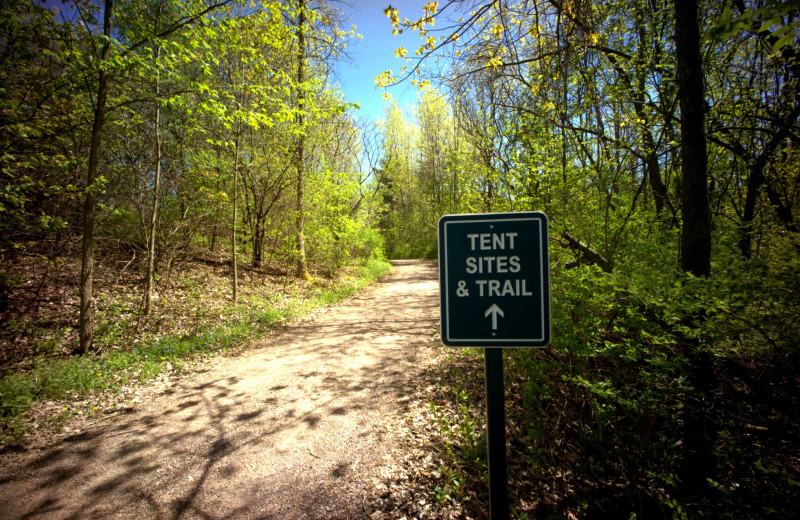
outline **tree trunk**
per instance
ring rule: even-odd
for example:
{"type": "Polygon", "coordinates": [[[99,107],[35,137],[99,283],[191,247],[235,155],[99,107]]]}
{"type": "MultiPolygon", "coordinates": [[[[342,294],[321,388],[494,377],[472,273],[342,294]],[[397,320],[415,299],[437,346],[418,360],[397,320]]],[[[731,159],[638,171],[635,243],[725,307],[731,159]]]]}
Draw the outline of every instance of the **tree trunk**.
{"type": "Polygon", "coordinates": [[[681,167],[682,175],[681,190],[683,223],[680,240],[682,269],[697,276],[710,276],[711,231],[710,210],[707,182],[707,156],[705,126],[704,78],[700,53],[700,38],[698,18],[697,0],[676,0],[675,7],[678,92],[681,114],[680,120],[681,132],[681,167]]]}
{"type": "Polygon", "coordinates": [[[103,33],[106,38],[101,48],[100,58],[97,68],[98,72],[97,95],[92,128],[86,180],[86,194],[84,202],[82,249],[80,284],[79,350],[79,354],[91,350],[93,339],[93,326],[92,322],[93,306],[93,265],[94,231],[96,204],[96,189],[94,185],[97,178],[99,163],[102,133],[105,121],[108,86],[108,76],[104,68],[110,49],[111,20],[113,9],[113,0],[105,0],[104,11],[103,33]]]}
{"type": "Polygon", "coordinates": [[[784,225],[786,230],[793,233],[799,233],[800,229],[794,219],[790,205],[784,204],[779,193],[775,189],[771,183],[765,180],[765,187],[768,198],[778,217],[784,225]]]}
{"type": "MultiPolygon", "coordinates": [[[[214,214],[214,222],[212,230],[211,242],[210,247],[212,251],[216,251],[217,246],[218,230],[221,210],[219,204],[217,204],[214,214]]],[[[217,174],[217,189],[223,188],[222,184],[221,157],[221,147],[216,145],[216,162],[215,166],[217,174]]]]}
{"type": "Polygon", "coordinates": [[[647,174],[656,207],[656,214],[660,215],[664,208],[667,207],[674,217],[675,213],[671,203],[670,203],[668,191],[663,181],[660,171],[660,167],[656,153],[655,142],[652,133],[646,128],[642,128],[647,150],[647,154],[645,160],[647,174]]]}
{"type": "MultiPolygon", "coordinates": [[[[656,142],[650,125],[647,121],[644,80],[640,81],[636,88],[612,52],[606,52],[605,55],[616,71],[618,76],[627,89],[632,100],[633,107],[638,119],[642,121],[640,126],[645,147],[646,153],[644,157],[645,173],[648,179],[655,202],[656,214],[660,215],[665,206],[675,218],[675,211],[670,201],[667,188],[662,178],[657,152],[656,142]]],[[[640,33],[640,44],[643,39],[640,33]]]]}
{"type": "Polygon", "coordinates": [[[762,188],[766,183],[767,193],[770,201],[782,222],[786,225],[789,231],[796,232],[797,228],[793,221],[790,208],[783,205],[778,194],[769,184],[765,174],[769,158],[791,134],[790,130],[800,115],[800,103],[787,115],[787,117],[780,128],[771,138],[758,157],[750,160],[745,203],[741,223],[741,235],[739,246],[742,256],[746,259],[750,259],[752,252],[752,242],[754,231],[754,222],[757,202],[762,188]]]}
{"type": "Polygon", "coordinates": [[[263,260],[264,236],[264,227],[263,220],[258,214],[254,218],[257,220],[253,230],[253,240],[252,263],[252,267],[257,269],[262,266],[263,260]]]}
{"type": "Polygon", "coordinates": [[[562,246],[577,252],[581,255],[574,261],[568,262],[565,267],[568,269],[576,267],[580,265],[596,265],[601,268],[604,272],[609,273],[613,272],[614,268],[613,262],[607,259],[601,254],[585,245],[575,238],[566,232],[562,232],[561,237],[565,241],[562,246]]]}
{"type": "Polygon", "coordinates": [[[239,157],[240,139],[240,132],[237,132],[235,143],[235,151],[233,189],[233,207],[232,230],[232,236],[231,240],[232,248],[232,261],[233,277],[232,298],[233,302],[237,302],[238,282],[238,272],[237,249],[236,239],[237,231],[237,202],[238,180],[239,157]]]}
{"type": "Polygon", "coordinates": [[[763,171],[766,161],[763,155],[751,163],[749,170],[745,202],[741,223],[741,236],[739,244],[740,251],[743,258],[749,259],[752,253],[751,249],[754,230],[754,222],[756,205],[761,188],[764,182],[764,175],[763,171]]]}
{"type": "Polygon", "coordinates": [[[296,79],[297,83],[297,96],[298,112],[295,119],[296,125],[299,132],[296,153],[297,184],[296,199],[296,239],[298,251],[297,266],[297,276],[306,279],[311,278],[307,268],[304,225],[305,224],[304,211],[305,156],[305,131],[304,127],[305,115],[304,67],[306,58],[306,48],[305,33],[306,27],[305,0],[300,0],[297,26],[298,48],[298,58],[296,79]]]}
{"type": "Polygon", "coordinates": [[[145,295],[144,315],[149,316],[151,310],[155,263],[156,226],[158,211],[161,170],[161,146],[160,123],[160,85],[158,69],[158,62],[160,54],[160,47],[157,47],[155,56],[156,64],[156,77],[155,94],[156,100],[155,123],[155,173],[153,199],[153,203],[149,227],[148,262],[145,295]]]}
{"type": "MultiPolygon", "coordinates": [[[[681,114],[681,167],[682,175],[681,192],[683,225],[680,240],[682,270],[697,276],[710,276],[710,208],[707,184],[707,161],[702,64],[700,52],[700,38],[697,0],[675,0],[675,30],[678,90],[681,114]]],[[[716,434],[713,420],[707,412],[712,409],[710,400],[716,382],[710,353],[701,349],[700,341],[696,338],[685,338],[683,347],[688,363],[688,375],[693,391],[687,391],[684,397],[682,463],[679,472],[681,491],[686,498],[708,491],[708,478],[713,476],[716,465],[713,453],[716,434]]],[[[689,316],[688,323],[703,316],[689,316]]]]}

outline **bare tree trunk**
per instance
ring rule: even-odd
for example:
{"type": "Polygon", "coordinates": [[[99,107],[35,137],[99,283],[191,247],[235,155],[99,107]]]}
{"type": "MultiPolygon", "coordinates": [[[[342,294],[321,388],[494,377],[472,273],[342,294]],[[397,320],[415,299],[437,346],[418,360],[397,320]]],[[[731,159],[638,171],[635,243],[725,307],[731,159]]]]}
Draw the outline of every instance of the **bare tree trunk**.
{"type": "MultiPolygon", "coordinates": [[[[218,230],[221,209],[218,204],[214,213],[214,222],[212,230],[211,244],[210,247],[212,251],[215,251],[217,246],[218,230]]],[[[216,159],[217,159],[215,168],[218,176],[217,187],[222,188],[221,184],[222,174],[220,165],[221,163],[221,149],[218,145],[216,148],[216,159]]]]}
{"type": "Polygon", "coordinates": [[[651,189],[653,193],[656,209],[656,214],[659,216],[665,207],[675,216],[675,211],[670,201],[668,191],[663,181],[660,171],[660,167],[656,151],[656,147],[654,138],[650,129],[645,127],[642,130],[647,149],[645,160],[645,166],[651,189]]]}
{"type": "Polygon", "coordinates": [[[682,193],[682,197],[681,264],[682,269],[697,276],[710,276],[711,236],[710,207],[708,194],[707,155],[705,124],[704,79],[701,60],[697,0],[677,0],[675,4],[678,93],[680,105],[682,193]]]}
{"type": "Polygon", "coordinates": [[[568,262],[565,267],[568,269],[588,264],[591,265],[596,265],[601,268],[604,272],[609,273],[613,272],[614,268],[613,262],[606,258],[601,254],[585,245],[575,238],[566,232],[562,232],[561,236],[565,241],[562,246],[577,252],[580,254],[580,257],[574,261],[568,262]]]}
{"type": "Polygon", "coordinates": [[[797,227],[793,222],[790,207],[783,205],[778,194],[768,182],[765,173],[770,156],[780,147],[782,142],[790,136],[789,130],[800,115],[800,104],[798,104],[787,117],[783,124],[766,145],[759,156],[750,159],[746,198],[741,221],[741,236],[739,245],[742,256],[748,260],[752,255],[752,241],[754,233],[754,222],[757,203],[762,187],[766,187],[768,197],[778,216],[790,232],[797,232],[797,227]]]}
{"type": "Polygon", "coordinates": [[[106,38],[101,49],[98,66],[98,73],[97,94],[91,135],[90,148],[87,168],[86,191],[84,203],[82,249],[80,283],[80,293],[79,344],[78,351],[83,354],[91,349],[93,340],[93,326],[92,322],[93,306],[93,266],[94,232],[96,204],[96,190],[94,185],[97,177],[99,163],[102,133],[105,121],[108,86],[108,75],[104,68],[110,49],[111,20],[113,9],[113,0],[105,0],[104,11],[103,33],[106,38]]]}
{"type": "MultiPolygon", "coordinates": [[[[675,0],[675,31],[677,66],[678,94],[680,105],[682,193],[681,268],[686,272],[698,276],[709,276],[711,251],[710,208],[707,183],[707,154],[705,128],[705,108],[703,88],[704,81],[700,51],[700,37],[697,0],[675,0]]],[[[708,490],[708,478],[712,477],[716,466],[713,450],[716,439],[716,430],[713,419],[709,416],[715,377],[711,355],[702,348],[697,337],[685,339],[682,347],[688,361],[688,378],[694,391],[687,391],[683,399],[683,459],[679,472],[681,491],[686,497],[702,494],[708,490]]],[[[702,316],[692,316],[686,320],[702,319],[702,316]]]]}
{"type": "Polygon", "coordinates": [[[160,46],[156,50],[155,60],[156,62],[156,79],[155,94],[156,100],[155,123],[155,172],[153,200],[153,204],[149,226],[148,247],[148,264],[145,293],[144,315],[149,316],[151,310],[155,263],[156,228],[158,211],[161,170],[161,154],[160,115],[160,85],[158,67],[158,62],[160,55],[160,46]]]}
{"type": "Polygon", "coordinates": [[[296,153],[297,184],[296,199],[296,239],[298,251],[297,266],[297,276],[306,279],[311,279],[307,267],[305,244],[305,233],[304,226],[305,222],[304,209],[305,159],[305,131],[304,127],[305,117],[305,93],[303,84],[305,80],[304,69],[306,57],[306,41],[305,37],[306,23],[306,0],[300,0],[297,26],[298,48],[298,59],[296,79],[297,83],[297,97],[298,111],[295,121],[299,132],[296,153]]]}
{"type": "Polygon", "coordinates": [[[261,268],[263,261],[264,237],[264,230],[263,217],[257,214],[254,218],[256,219],[252,235],[253,239],[252,264],[252,268],[261,268]]]}
{"type": "Polygon", "coordinates": [[[234,179],[233,192],[233,207],[232,230],[232,259],[233,279],[232,296],[233,302],[237,302],[238,282],[238,272],[237,249],[236,239],[237,231],[237,204],[238,178],[240,139],[240,131],[237,132],[235,143],[234,179]]]}

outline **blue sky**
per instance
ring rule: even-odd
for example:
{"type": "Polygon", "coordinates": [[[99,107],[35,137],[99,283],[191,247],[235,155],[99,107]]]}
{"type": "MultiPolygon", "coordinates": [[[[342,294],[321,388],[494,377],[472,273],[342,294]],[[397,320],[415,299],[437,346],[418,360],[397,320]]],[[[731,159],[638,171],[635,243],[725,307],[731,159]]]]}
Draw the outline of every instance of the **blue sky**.
{"type": "MultiPolygon", "coordinates": [[[[422,13],[422,7],[426,0],[349,0],[350,7],[343,5],[340,8],[351,17],[350,24],[356,24],[356,32],[363,36],[362,40],[352,42],[348,49],[351,58],[350,62],[343,62],[338,65],[338,81],[348,102],[360,102],[361,108],[356,114],[376,119],[383,116],[385,100],[381,97],[382,89],[375,89],[374,77],[388,69],[397,74],[405,61],[394,57],[394,50],[404,45],[411,55],[422,43],[417,32],[408,31],[401,35],[393,35],[389,20],[382,12],[389,4],[400,11],[400,18],[417,19],[422,13]]],[[[387,89],[393,99],[403,108],[410,109],[417,96],[418,89],[407,82],[387,89]]]]}

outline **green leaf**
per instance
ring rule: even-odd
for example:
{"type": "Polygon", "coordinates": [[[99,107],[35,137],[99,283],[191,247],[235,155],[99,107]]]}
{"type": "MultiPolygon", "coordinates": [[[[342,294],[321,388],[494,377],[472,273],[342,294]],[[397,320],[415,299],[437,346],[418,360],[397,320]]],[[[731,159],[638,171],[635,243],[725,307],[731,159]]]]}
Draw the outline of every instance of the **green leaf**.
{"type": "Polygon", "coordinates": [[[773,44],[772,49],[772,53],[778,53],[782,48],[787,46],[794,45],[795,41],[795,35],[792,33],[790,33],[785,35],[780,38],[773,44]]]}

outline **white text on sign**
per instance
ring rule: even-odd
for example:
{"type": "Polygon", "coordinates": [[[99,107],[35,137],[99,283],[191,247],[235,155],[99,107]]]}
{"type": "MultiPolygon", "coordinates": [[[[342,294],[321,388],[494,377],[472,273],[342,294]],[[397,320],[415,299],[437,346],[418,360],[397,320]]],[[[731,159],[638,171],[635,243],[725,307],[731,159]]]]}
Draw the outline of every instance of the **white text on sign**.
{"type": "Polygon", "coordinates": [[[469,238],[471,243],[471,250],[476,250],[476,242],[481,250],[488,250],[505,249],[506,239],[508,237],[509,249],[514,249],[514,240],[518,234],[517,232],[509,232],[507,233],[493,233],[471,234],[467,234],[467,238],[469,238]]]}
{"type": "MultiPolygon", "coordinates": [[[[493,274],[518,273],[521,269],[520,257],[516,255],[496,255],[492,256],[471,256],[466,258],[466,274],[493,274]]],[[[474,280],[477,290],[478,297],[533,296],[532,292],[527,289],[527,280],[523,279],[493,280],[474,280]]],[[[504,233],[473,233],[465,235],[470,243],[470,250],[476,251],[514,250],[518,232],[506,232],[504,233]]],[[[457,295],[461,297],[470,296],[462,280],[458,285],[460,290],[457,295]]]]}

